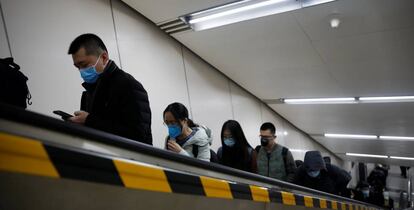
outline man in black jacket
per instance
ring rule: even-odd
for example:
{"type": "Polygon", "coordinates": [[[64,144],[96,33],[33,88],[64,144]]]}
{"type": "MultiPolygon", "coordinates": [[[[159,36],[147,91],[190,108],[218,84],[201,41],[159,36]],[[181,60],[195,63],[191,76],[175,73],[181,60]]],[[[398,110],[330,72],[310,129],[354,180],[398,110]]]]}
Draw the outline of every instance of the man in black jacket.
{"type": "Polygon", "coordinates": [[[333,165],[325,163],[319,151],[308,151],[305,155],[304,164],[298,168],[295,175],[293,183],[299,185],[325,192],[334,194],[341,195],[342,192],[346,191],[346,187],[347,183],[351,180],[351,176],[347,174],[342,173],[341,169],[333,165]]]}
{"type": "Polygon", "coordinates": [[[151,112],[147,93],[141,83],[136,80],[129,74],[120,69],[109,57],[106,47],[101,39],[97,36],[93,34],[85,34],[78,36],[71,44],[67,53],[72,55],[75,67],[79,69],[81,76],[85,82],[81,85],[87,90],[83,92],[81,100],[81,111],[74,112],[75,116],[69,119],[69,121],[118,135],[148,144],[152,145],[151,120],[151,112]]]}

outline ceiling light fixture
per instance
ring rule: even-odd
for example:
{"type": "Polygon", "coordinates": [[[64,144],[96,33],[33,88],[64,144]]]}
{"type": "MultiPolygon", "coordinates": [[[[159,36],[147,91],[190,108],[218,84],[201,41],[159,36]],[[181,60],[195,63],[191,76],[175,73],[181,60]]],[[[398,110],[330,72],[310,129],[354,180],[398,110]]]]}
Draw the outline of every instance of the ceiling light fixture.
{"type": "Polygon", "coordinates": [[[347,157],[348,156],[365,157],[378,158],[388,158],[388,156],[382,155],[377,155],[367,154],[351,153],[346,153],[347,157]]]}
{"type": "Polygon", "coordinates": [[[303,8],[308,7],[315,6],[321,4],[327,3],[330,2],[334,1],[332,0],[303,0],[302,3],[302,7],[305,7],[303,8]]]}
{"type": "Polygon", "coordinates": [[[367,135],[351,134],[333,134],[328,133],[324,134],[325,137],[332,138],[339,138],[362,139],[377,139],[377,136],[375,135],[367,135]]]}
{"type": "Polygon", "coordinates": [[[362,102],[371,102],[375,103],[382,102],[414,102],[414,96],[389,96],[387,97],[359,97],[358,100],[362,102]]]}
{"type": "Polygon", "coordinates": [[[391,159],[408,160],[414,160],[414,158],[412,157],[404,157],[394,156],[390,156],[391,159]]]}
{"type": "Polygon", "coordinates": [[[243,21],[271,15],[295,10],[334,1],[336,0],[247,0],[243,1],[235,2],[229,4],[223,5],[194,13],[181,17],[186,22],[196,31],[204,30],[243,21]]]}
{"type": "Polygon", "coordinates": [[[274,99],[265,99],[264,101],[269,104],[283,104],[281,103],[290,104],[346,104],[369,103],[381,103],[410,102],[414,102],[414,96],[387,96],[385,97],[352,97],[324,98],[302,98],[290,99],[286,98],[274,99]]]}
{"type": "Polygon", "coordinates": [[[402,136],[379,136],[380,139],[389,140],[414,140],[414,137],[402,136]]]}
{"type": "Polygon", "coordinates": [[[334,29],[339,27],[340,23],[341,23],[340,19],[336,18],[332,18],[330,21],[330,24],[331,28],[335,28],[334,29]]]}
{"type": "Polygon", "coordinates": [[[355,98],[351,97],[346,97],[348,98],[317,98],[299,99],[283,99],[283,102],[287,104],[323,104],[342,103],[353,103],[355,102],[355,98]]]}

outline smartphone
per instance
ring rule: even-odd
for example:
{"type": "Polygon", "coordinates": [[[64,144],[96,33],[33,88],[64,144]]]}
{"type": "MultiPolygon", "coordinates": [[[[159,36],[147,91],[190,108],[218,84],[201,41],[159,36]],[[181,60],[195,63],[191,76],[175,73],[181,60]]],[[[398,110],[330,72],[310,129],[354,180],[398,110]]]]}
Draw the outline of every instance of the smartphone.
{"type": "Polygon", "coordinates": [[[67,113],[60,110],[56,110],[52,112],[55,114],[61,116],[61,117],[63,120],[67,120],[69,118],[74,116],[72,115],[67,113]]]}

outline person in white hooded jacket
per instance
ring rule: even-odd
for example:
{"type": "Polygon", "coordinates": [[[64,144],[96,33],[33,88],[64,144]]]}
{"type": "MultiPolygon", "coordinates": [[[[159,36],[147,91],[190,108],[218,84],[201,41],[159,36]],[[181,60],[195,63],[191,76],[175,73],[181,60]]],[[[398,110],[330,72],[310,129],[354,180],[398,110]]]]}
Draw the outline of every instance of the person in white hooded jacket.
{"type": "Polygon", "coordinates": [[[192,119],[189,119],[188,112],[187,108],[182,104],[176,102],[168,105],[163,114],[164,123],[168,128],[168,132],[169,134],[166,139],[166,149],[179,154],[191,157],[194,157],[200,160],[206,161],[210,161],[210,144],[211,138],[206,134],[206,129],[193,123],[192,119]]]}

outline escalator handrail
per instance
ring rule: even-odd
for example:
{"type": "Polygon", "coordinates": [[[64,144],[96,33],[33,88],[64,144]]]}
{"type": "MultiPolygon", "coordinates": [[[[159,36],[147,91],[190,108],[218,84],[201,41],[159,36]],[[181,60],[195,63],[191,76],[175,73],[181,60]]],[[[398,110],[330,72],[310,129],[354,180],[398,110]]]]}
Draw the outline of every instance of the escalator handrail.
{"type": "Polygon", "coordinates": [[[226,174],[277,186],[284,189],[295,190],[338,200],[352,203],[356,203],[381,209],[380,207],[374,205],[351,199],[304,187],[282,181],[251,173],[235,169],[218,164],[203,161],[193,158],[177,154],[148,145],[126,138],[115,135],[105,132],[79,125],[62,121],[48,116],[11,106],[6,104],[0,103],[0,118],[10,121],[26,124],[33,126],[51,130],[71,135],[74,135],[94,141],[121,148],[127,150],[148,155],[170,160],[189,165],[226,174]]]}

